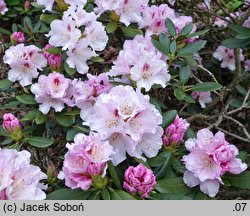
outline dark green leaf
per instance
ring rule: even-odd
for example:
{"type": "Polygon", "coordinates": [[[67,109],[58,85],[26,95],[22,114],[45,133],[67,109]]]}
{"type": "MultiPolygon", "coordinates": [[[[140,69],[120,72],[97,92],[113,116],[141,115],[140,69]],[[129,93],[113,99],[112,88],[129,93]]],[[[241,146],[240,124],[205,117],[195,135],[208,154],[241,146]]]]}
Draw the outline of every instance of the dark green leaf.
{"type": "Polygon", "coordinates": [[[20,96],[16,96],[16,99],[20,102],[24,104],[32,105],[37,104],[37,103],[33,96],[31,95],[18,95],[20,96]]]}
{"type": "Polygon", "coordinates": [[[222,178],[226,180],[227,180],[232,186],[244,189],[250,189],[250,171],[246,171],[241,174],[235,175],[232,174],[226,175],[222,178]]]}
{"type": "Polygon", "coordinates": [[[194,42],[186,45],[185,47],[180,50],[179,51],[177,55],[181,57],[184,57],[191,56],[195,53],[196,53],[204,47],[207,41],[201,40],[194,42]]]}
{"type": "Polygon", "coordinates": [[[111,191],[110,189],[111,200],[136,200],[133,196],[126,192],[121,190],[116,190],[112,189],[111,191]]]}
{"type": "Polygon", "coordinates": [[[13,34],[9,31],[1,27],[0,28],[0,33],[2,33],[6,35],[10,35],[13,34]]]}
{"type": "Polygon", "coordinates": [[[188,128],[184,136],[184,140],[186,140],[190,138],[194,138],[195,136],[195,132],[190,128],[188,128]]]}
{"type": "Polygon", "coordinates": [[[170,110],[166,112],[163,114],[163,119],[162,126],[164,129],[168,127],[175,119],[177,114],[177,111],[175,110],[170,110]]]}
{"type": "Polygon", "coordinates": [[[73,140],[76,135],[76,134],[80,133],[74,129],[70,129],[67,131],[66,138],[66,139],[68,142],[73,140]]]}
{"type": "Polygon", "coordinates": [[[172,161],[172,165],[175,171],[176,171],[183,174],[186,170],[185,166],[180,162],[180,160],[175,157],[173,157],[172,161]]]}
{"type": "Polygon", "coordinates": [[[248,157],[248,153],[245,151],[239,151],[239,155],[236,157],[242,160],[244,162],[246,162],[248,157]]]}
{"type": "Polygon", "coordinates": [[[185,94],[183,91],[177,88],[175,89],[174,90],[174,94],[177,99],[181,101],[182,100],[184,99],[186,95],[185,94]]]}
{"type": "Polygon", "coordinates": [[[105,187],[102,191],[102,198],[105,200],[110,200],[110,193],[109,192],[105,187]]]}
{"type": "Polygon", "coordinates": [[[118,24],[114,22],[110,22],[112,23],[108,23],[108,25],[106,27],[106,32],[109,34],[115,32],[118,26],[118,24]]]}
{"type": "Polygon", "coordinates": [[[35,109],[36,110],[32,110],[27,113],[21,120],[22,121],[29,121],[35,119],[36,116],[39,111],[35,109]]]}
{"type": "Polygon", "coordinates": [[[154,39],[151,40],[151,41],[155,48],[161,52],[166,55],[168,55],[168,53],[166,49],[164,49],[164,45],[163,47],[160,42],[154,39]]]}
{"type": "Polygon", "coordinates": [[[121,29],[125,37],[129,38],[133,38],[137,35],[141,35],[143,34],[142,30],[130,27],[121,27],[121,29]]]}
{"type": "Polygon", "coordinates": [[[181,83],[186,84],[188,81],[190,77],[191,71],[190,66],[188,65],[186,65],[180,68],[180,75],[179,73],[181,83]]]}
{"type": "Polygon", "coordinates": [[[193,27],[193,23],[191,21],[188,25],[184,26],[180,33],[180,35],[186,35],[190,33],[192,31],[193,27]]]}
{"type": "Polygon", "coordinates": [[[33,27],[32,22],[30,18],[26,16],[24,19],[23,24],[25,28],[27,31],[27,32],[32,33],[33,31],[33,27]]]}
{"type": "Polygon", "coordinates": [[[165,156],[165,160],[163,164],[160,168],[155,174],[155,177],[158,179],[162,178],[168,171],[169,168],[172,160],[172,153],[170,152],[166,152],[165,156]]]}
{"type": "Polygon", "coordinates": [[[70,189],[66,188],[64,189],[60,189],[53,192],[47,195],[46,200],[87,200],[93,193],[93,191],[84,191],[81,189],[70,189]]]}
{"type": "Polygon", "coordinates": [[[249,45],[250,45],[250,41],[249,39],[245,39],[229,38],[231,39],[227,39],[223,41],[222,40],[222,45],[229,48],[244,48],[249,45]]]}
{"type": "Polygon", "coordinates": [[[53,21],[59,18],[59,16],[58,15],[46,14],[41,14],[40,19],[41,21],[47,24],[49,24],[53,21]]]}
{"type": "Polygon", "coordinates": [[[4,105],[0,106],[0,109],[4,109],[2,110],[15,108],[21,103],[19,101],[12,101],[4,105]]]}
{"type": "Polygon", "coordinates": [[[177,35],[175,26],[173,22],[172,22],[168,17],[165,22],[165,25],[168,30],[168,32],[171,36],[175,37],[177,35]]]}
{"type": "Polygon", "coordinates": [[[36,115],[36,119],[35,120],[36,124],[38,124],[38,125],[43,123],[47,121],[48,117],[48,116],[43,114],[43,113],[39,111],[36,115]]]}
{"type": "Polygon", "coordinates": [[[180,194],[185,195],[191,191],[191,189],[187,187],[183,181],[183,178],[181,177],[175,177],[177,178],[166,179],[158,180],[157,184],[155,185],[155,189],[161,193],[180,194]]]}
{"type": "Polygon", "coordinates": [[[44,137],[37,137],[33,136],[35,137],[31,137],[27,139],[27,142],[31,145],[35,147],[41,148],[45,148],[50,146],[54,143],[53,142],[51,139],[44,137]]]}
{"type": "Polygon", "coordinates": [[[10,87],[12,82],[7,79],[2,79],[4,80],[0,80],[0,89],[5,89],[9,87],[10,87]]]}
{"type": "Polygon", "coordinates": [[[5,145],[11,144],[13,141],[13,139],[12,138],[9,138],[5,139],[5,140],[0,142],[0,145],[4,146],[5,145]]]}
{"type": "Polygon", "coordinates": [[[68,127],[72,126],[75,122],[75,116],[68,116],[63,113],[57,113],[56,116],[56,120],[61,126],[68,127]]]}
{"type": "Polygon", "coordinates": [[[207,195],[199,191],[198,191],[194,199],[197,200],[212,200],[212,198],[211,198],[207,195]]]}
{"type": "Polygon", "coordinates": [[[86,134],[88,134],[90,130],[88,127],[84,127],[75,125],[76,126],[73,126],[74,129],[78,131],[82,132],[86,134]]]}
{"type": "Polygon", "coordinates": [[[176,52],[177,44],[175,40],[171,42],[170,47],[170,52],[173,54],[176,52]]]}
{"type": "Polygon", "coordinates": [[[190,38],[199,36],[204,34],[208,32],[210,29],[206,29],[204,30],[192,33],[186,36],[188,37],[186,38],[190,38]]]}
{"type": "Polygon", "coordinates": [[[76,73],[76,69],[74,68],[70,68],[68,64],[67,64],[65,60],[64,67],[65,71],[70,75],[74,75],[76,73]]]}
{"type": "Polygon", "coordinates": [[[166,50],[168,53],[170,50],[170,41],[167,36],[163,33],[160,33],[159,38],[160,45],[161,43],[165,51],[166,50]]]}
{"type": "Polygon", "coordinates": [[[1,124],[0,127],[0,136],[3,136],[8,137],[9,136],[9,132],[8,134],[3,128],[1,124]]]}
{"type": "Polygon", "coordinates": [[[56,47],[52,47],[47,49],[44,51],[51,54],[58,54],[62,52],[61,48],[56,47]]]}
{"type": "Polygon", "coordinates": [[[199,83],[193,86],[191,89],[193,92],[203,92],[214,91],[222,88],[223,86],[221,84],[213,82],[205,82],[203,83],[199,83]]]}
{"type": "Polygon", "coordinates": [[[112,162],[108,162],[108,170],[111,177],[115,185],[118,189],[122,189],[122,185],[119,178],[115,167],[112,162]]]}

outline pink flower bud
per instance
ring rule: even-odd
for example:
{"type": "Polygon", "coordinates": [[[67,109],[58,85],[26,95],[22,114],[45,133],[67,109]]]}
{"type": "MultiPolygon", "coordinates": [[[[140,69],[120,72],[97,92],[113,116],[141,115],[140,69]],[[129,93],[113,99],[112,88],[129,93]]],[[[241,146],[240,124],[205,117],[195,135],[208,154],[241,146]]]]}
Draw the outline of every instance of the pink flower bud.
{"type": "Polygon", "coordinates": [[[184,119],[178,117],[180,116],[177,115],[173,123],[168,126],[165,131],[165,133],[162,138],[163,142],[163,144],[167,147],[171,146],[171,144],[180,144],[183,140],[183,138],[187,129],[189,126],[190,124],[184,119]]]}
{"type": "Polygon", "coordinates": [[[25,11],[28,11],[30,7],[30,1],[28,0],[26,0],[24,5],[25,11]]]}
{"type": "Polygon", "coordinates": [[[11,36],[10,39],[11,37],[11,42],[14,44],[19,44],[24,42],[25,41],[25,37],[23,32],[14,32],[14,34],[13,32],[11,36]]]}
{"type": "Polygon", "coordinates": [[[47,60],[49,67],[54,71],[60,71],[62,66],[62,55],[61,53],[57,54],[52,54],[45,51],[53,46],[49,45],[51,44],[48,44],[44,47],[43,52],[44,50],[43,55],[47,60]]]}
{"type": "Polygon", "coordinates": [[[47,173],[48,178],[47,178],[49,183],[54,183],[57,179],[57,177],[58,173],[54,164],[52,163],[48,166],[47,173]]]}
{"type": "Polygon", "coordinates": [[[20,121],[12,114],[11,113],[7,113],[3,115],[3,123],[2,125],[4,130],[10,134],[11,134],[15,131],[20,131],[22,128],[20,121]]]}
{"type": "Polygon", "coordinates": [[[136,195],[138,195],[143,198],[147,198],[149,193],[153,190],[154,185],[156,184],[156,180],[152,170],[149,169],[144,166],[145,165],[140,164],[136,167],[131,166],[125,171],[124,178],[123,187],[130,193],[136,195]]]}

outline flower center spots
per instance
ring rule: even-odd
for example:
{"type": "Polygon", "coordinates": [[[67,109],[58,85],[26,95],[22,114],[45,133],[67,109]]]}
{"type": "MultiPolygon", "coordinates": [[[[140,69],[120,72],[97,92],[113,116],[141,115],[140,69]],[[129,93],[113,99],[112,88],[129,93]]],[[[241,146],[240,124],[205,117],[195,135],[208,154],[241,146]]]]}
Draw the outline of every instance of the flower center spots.
{"type": "Polygon", "coordinates": [[[206,158],[205,159],[204,163],[207,168],[209,168],[213,167],[213,163],[214,165],[213,161],[213,157],[211,155],[206,158]]]}
{"type": "Polygon", "coordinates": [[[143,73],[142,77],[145,79],[150,77],[151,75],[152,77],[152,72],[150,70],[150,65],[147,63],[145,63],[143,67],[143,73]]]}
{"type": "Polygon", "coordinates": [[[59,78],[55,78],[54,81],[54,85],[58,86],[60,82],[59,78]]]}

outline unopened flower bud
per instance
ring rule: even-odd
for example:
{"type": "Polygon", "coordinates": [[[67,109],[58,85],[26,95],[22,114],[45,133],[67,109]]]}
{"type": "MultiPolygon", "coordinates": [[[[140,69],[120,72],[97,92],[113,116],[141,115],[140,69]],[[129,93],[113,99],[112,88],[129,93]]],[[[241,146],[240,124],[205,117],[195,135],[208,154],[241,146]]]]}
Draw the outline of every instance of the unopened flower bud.
{"type": "Polygon", "coordinates": [[[4,130],[8,133],[9,133],[13,140],[18,141],[22,138],[22,127],[20,122],[14,115],[10,113],[5,113],[3,117],[3,123],[2,125],[4,130]]]}
{"type": "Polygon", "coordinates": [[[25,37],[23,32],[15,32],[10,36],[11,42],[11,43],[15,45],[18,44],[23,43],[25,41],[25,37]]]}

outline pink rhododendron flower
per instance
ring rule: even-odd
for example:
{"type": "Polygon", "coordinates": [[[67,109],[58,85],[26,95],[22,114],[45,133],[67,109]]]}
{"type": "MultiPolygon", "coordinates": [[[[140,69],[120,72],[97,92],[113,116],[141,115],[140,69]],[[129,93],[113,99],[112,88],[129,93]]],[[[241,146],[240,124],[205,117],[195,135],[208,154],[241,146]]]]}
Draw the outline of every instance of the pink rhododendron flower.
{"type": "Polygon", "coordinates": [[[191,94],[194,99],[198,99],[199,103],[201,107],[201,108],[205,108],[206,106],[206,104],[208,104],[212,102],[211,92],[194,92],[191,94]]]}
{"type": "Polygon", "coordinates": [[[81,31],[80,30],[76,28],[76,22],[71,19],[67,17],[63,17],[63,20],[54,20],[50,25],[51,29],[49,33],[48,32],[47,37],[51,38],[49,40],[49,44],[53,45],[51,46],[59,47],[61,46],[63,50],[69,49],[74,47],[81,35],[81,31]]]}
{"type": "Polygon", "coordinates": [[[161,137],[164,131],[159,126],[162,121],[162,117],[156,108],[149,103],[149,97],[142,95],[139,91],[135,92],[133,88],[129,86],[117,86],[112,88],[110,92],[101,94],[97,99],[93,109],[93,113],[85,124],[89,125],[92,130],[98,132],[105,141],[107,138],[117,153],[112,156],[114,165],[116,165],[123,161],[126,157],[126,152],[130,155],[139,158],[145,159],[142,155],[143,153],[151,157],[155,156],[162,145],[161,137]],[[145,142],[145,138],[150,139],[151,135],[158,142],[152,143],[145,142]]]}
{"type": "Polygon", "coordinates": [[[0,0],[0,14],[4,15],[8,10],[8,7],[7,9],[6,4],[4,0],[0,0]]]}
{"type": "Polygon", "coordinates": [[[142,164],[140,164],[136,167],[130,166],[125,172],[124,177],[123,188],[127,190],[130,193],[136,195],[138,195],[143,198],[147,198],[153,189],[153,188],[156,183],[156,179],[154,175],[153,171],[147,168],[142,164]]]}
{"type": "Polygon", "coordinates": [[[8,50],[7,49],[3,58],[4,63],[9,64],[10,68],[11,68],[9,72],[8,73],[8,79],[12,82],[19,81],[21,85],[23,87],[31,84],[33,78],[37,78],[38,77],[38,73],[37,69],[42,70],[42,68],[46,66],[47,62],[45,58],[42,54],[39,53],[40,49],[33,45],[28,46],[24,46],[24,44],[19,44],[15,46],[11,46],[8,50]]]}
{"type": "Polygon", "coordinates": [[[70,5],[76,6],[80,6],[83,7],[87,2],[87,0],[64,0],[65,2],[66,3],[70,5]]]}
{"type": "MultiPolygon", "coordinates": [[[[233,71],[234,70],[236,69],[235,63],[235,59],[234,50],[229,48],[227,48],[223,46],[219,46],[213,54],[213,57],[219,60],[220,61],[222,61],[221,66],[223,68],[227,68],[233,71]]],[[[242,53],[242,50],[240,50],[240,61],[244,61],[244,57],[242,53]]]]}
{"type": "Polygon", "coordinates": [[[56,54],[52,54],[45,51],[53,46],[49,45],[51,44],[47,44],[44,48],[43,51],[43,55],[47,60],[48,64],[52,70],[60,71],[62,64],[62,54],[60,53],[56,54]]]}
{"type": "Polygon", "coordinates": [[[132,40],[128,40],[124,42],[123,50],[119,53],[118,57],[109,73],[110,76],[128,75],[134,81],[136,81],[138,89],[145,88],[146,91],[149,91],[154,84],[159,84],[163,87],[165,87],[167,82],[170,80],[170,76],[168,72],[168,65],[162,60],[163,58],[162,54],[157,51],[152,44],[150,38],[141,36],[137,36],[132,40]],[[148,54],[145,57],[145,52],[148,54]]]}
{"type": "Polygon", "coordinates": [[[42,191],[46,188],[40,181],[48,177],[41,171],[39,167],[30,164],[30,153],[26,151],[17,152],[16,150],[12,149],[0,149],[0,199],[9,200],[42,200],[46,198],[46,194],[42,191]]]}
{"type": "Polygon", "coordinates": [[[246,60],[244,63],[245,65],[245,69],[246,71],[250,71],[250,60],[246,60]]]}
{"type": "Polygon", "coordinates": [[[21,123],[13,114],[9,113],[5,113],[3,116],[3,123],[2,125],[4,130],[10,134],[11,134],[16,130],[21,130],[22,128],[21,123]]]}
{"type": "Polygon", "coordinates": [[[142,8],[147,6],[148,2],[148,0],[139,0],[135,1],[131,0],[120,0],[116,1],[110,0],[95,0],[95,4],[98,6],[95,10],[99,15],[105,11],[115,11],[115,12],[119,17],[120,15],[120,22],[124,23],[127,27],[132,22],[138,23],[142,18],[141,14],[142,8]]]}
{"type": "Polygon", "coordinates": [[[52,11],[53,3],[54,5],[55,0],[35,0],[38,2],[36,3],[45,7],[45,8],[44,12],[45,10],[52,11]]]}
{"type": "Polygon", "coordinates": [[[250,17],[249,15],[248,19],[245,20],[243,24],[244,27],[250,28],[250,17]]]}
{"type": "Polygon", "coordinates": [[[69,143],[65,146],[68,148],[68,152],[66,153],[64,161],[62,170],[59,174],[58,179],[65,179],[65,185],[73,189],[80,188],[84,190],[88,190],[91,186],[93,182],[93,177],[100,175],[103,179],[106,175],[107,163],[112,158],[110,157],[114,152],[112,147],[108,141],[102,141],[99,135],[93,133],[88,136],[81,134],[77,134],[74,139],[74,143],[70,144],[69,143]]]}
{"type": "Polygon", "coordinates": [[[199,3],[198,6],[199,9],[205,11],[210,9],[211,7],[211,0],[204,0],[204,2],[199,3]]]}
{"type": "Polygon", "coordinates": [[[35,96],[35,100],[39,103],[40,103],[39,109],[43,114],[47,114],[52,106],[54,108],[56,112],[60,112],[64,107],[64,100],[71,82],[71,80],[66,78],[61,74],[59,73],[53,72],[47,76],[43,75],[39,76],[38,83],[32,85],[31,88],[31,92],[36,95],[35,96]]]}
{"type": "Polygon", "coordinates": [[[108,41],[108,37],[105,31],[105,29],[102,23],[100,22],[94,21],[96,22],[92,22],[89,26],[88,24],[85,29],[84,34],[89,41],[90,45],[91,46],[93,50],[97,51],[101,51],[105,49],[106,46],[108,41]]]}
{"type": "Polygon", "coordinates": [[[162,136],[164,146],[168,147],[174,144],[175,145],[179,145],[182,141],[183,143],[183,138],[187,129],[189,126],[190,125],[185,119],[181,118],[177,115],[173,123],[170,124],[166,129],[164,133],[163,138],[162,136]]]}
{"type": "Polygon", "coordinates": [[[82,39],[80,39],[78,43],[68,51],[67,52],[68,57],[67,60],[69,67],[77,69],[78,73],[83,74],[87,73],[89,69],[88,65],[87,64],[87,60],[88,60],[97,55],[89,46],[90,46],[90,42],[88,39],[84,38],[82,39]]]}
{"type": "Polygon", "coordinates": [[[85,81],[73,80],[71,85],[70,88],[68,96],[67,96],[70,100],[66,103],[71,106],[76,106],[81,109],[81,113],[80,114],[81,118],[86,122],[93,112],[93,108],[97,99],[100,94],[109,92],[112,87],[110,83],[109,84],[108,76],[104,73],[97,76],[94,76],[90,74],[87,74],[88,80],[85,81]]]}
{"type": "Polygon", "coordinates": [[[235,157],[238,155],[238,149],[234,145],[230,145],[225,139],[224,133],[219,131],[215,135],[208,129],[206,128],[198,131],[196,140],[195,138],[187,140],[185,144],[187,149],[190,153],[182,158],[183,160],[187,169],[187,170],[184,174],[184,181],[189,187],[193,187],[199,185],[202,192],[209,195],[210,197],[214,197],[219,191],[220,184],[224,184],[222,183],[221,176],[227,172],[234,174],[238,174],[242,172],[247,169],[247,164],[244,163],[239,159],[235,157]]]}
{"type": "Polygon", "coordinates": [[[227,27],[228,23],[228,22],[224,20],[219,17],[216,17],[214,22],[214,26],[221,27],[227,27]]]}
{"type": "Polygon", "coordinates": [[[25,42],[25,37],[23,32],[13,32],[10,37],[11,38],[11,42],[14,44],[19,44],[25,42]]]}

